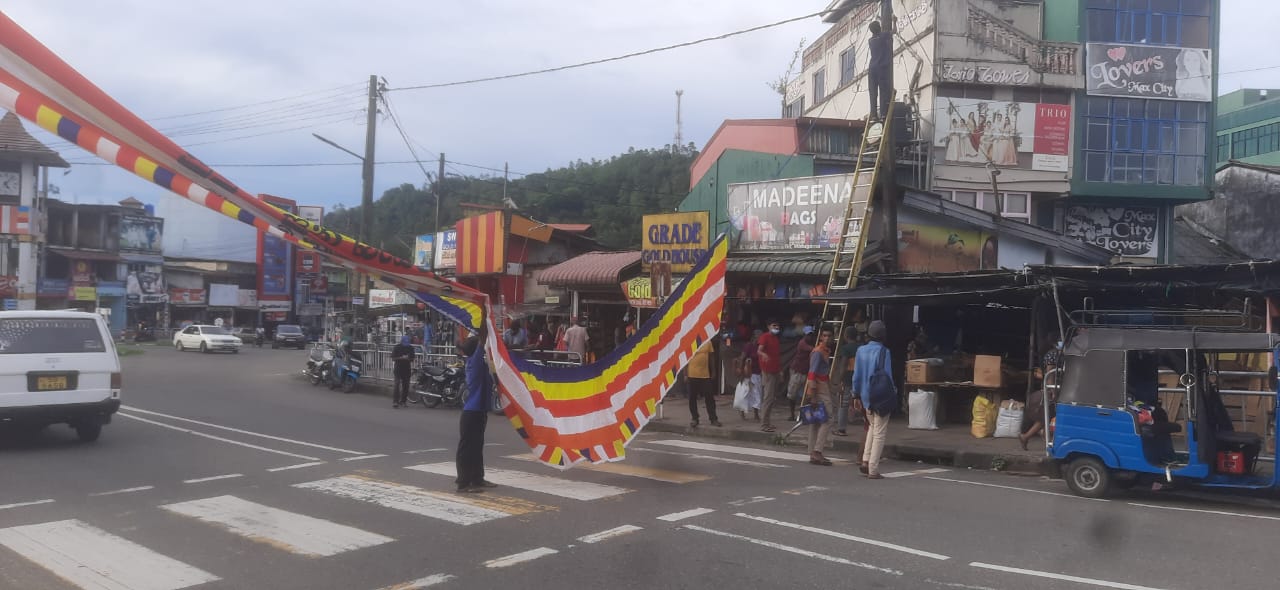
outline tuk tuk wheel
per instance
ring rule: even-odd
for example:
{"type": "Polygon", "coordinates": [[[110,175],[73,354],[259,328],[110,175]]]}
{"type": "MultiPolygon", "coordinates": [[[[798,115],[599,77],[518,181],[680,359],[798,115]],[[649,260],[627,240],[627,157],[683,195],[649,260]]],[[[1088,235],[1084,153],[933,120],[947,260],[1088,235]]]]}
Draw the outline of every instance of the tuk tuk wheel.
{"type": "Polygon", "coordinates": [[[1069,462],[1064,475],[1069,488],[1078,495],[1090,498],[1101,498],[1106,496],[1111,485],[1112,475],[1108,469],[1101,461],[1094,457],[1079,457],[1069,462]]]}

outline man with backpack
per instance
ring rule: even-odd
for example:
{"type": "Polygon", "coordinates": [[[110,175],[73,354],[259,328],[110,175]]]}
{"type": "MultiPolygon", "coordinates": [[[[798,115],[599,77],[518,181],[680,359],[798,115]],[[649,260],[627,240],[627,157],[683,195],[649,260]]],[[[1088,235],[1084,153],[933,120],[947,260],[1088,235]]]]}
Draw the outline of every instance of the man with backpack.
{"type": "Polygon", "coordinates": [[[857,349],[851,385],[854,396],[853,412],[864,412],[869,425],[859,470],[870,479],[884,479],[878,471],[890,417],[898,405],[898,395],[892,376],[890,352],[883,342],[887,332],[886,325],[877,319],[868,326],[868,336],[871,341],[857,349]]]}

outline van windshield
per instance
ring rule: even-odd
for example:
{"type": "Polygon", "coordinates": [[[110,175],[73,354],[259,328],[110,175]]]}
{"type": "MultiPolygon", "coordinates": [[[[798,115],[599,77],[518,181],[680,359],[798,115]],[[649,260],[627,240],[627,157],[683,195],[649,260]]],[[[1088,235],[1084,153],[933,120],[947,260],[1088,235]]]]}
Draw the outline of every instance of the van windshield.
{"type": "Polygon", "coordinates": [[[13,318],[0,320],[0,354],[54,354],[100,352],[106,350],[97,322],[91,319],[67,318],[13,318]]]}

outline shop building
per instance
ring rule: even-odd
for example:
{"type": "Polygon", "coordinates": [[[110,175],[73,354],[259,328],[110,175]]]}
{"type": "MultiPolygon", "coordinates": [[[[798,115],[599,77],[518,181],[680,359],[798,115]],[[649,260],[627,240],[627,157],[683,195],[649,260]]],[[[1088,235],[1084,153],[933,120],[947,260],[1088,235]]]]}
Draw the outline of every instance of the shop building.
{"type": "Polygon", "coordinates": [[[570,316],[585,319],[589,337],[589,349],[597,358],[611,351],[616,344],[615,335],[621,330],[625,335],[627,326],[637,326],[641,309],[650,311],[658,306],[658,301],[653,295],[649,277],[641,274],[642,255],[640,251],[611,252],[597,251],[584,253],[542,270],[538,276],[538,283],[548,290],[548,297],[557,302],[567,302],[570,313],[563,318],[567,322],[570,316]]]}
{"type": "Polygon", "coordinates": [[[1280,105],[1274,101],[1280,97],[1280,89],[1241,89],[1218,97],[1216,123],[1216,168],[1220,169],[1232,161],[1265,166],[1280,166],[1280,105]]]}
{"type": "MultiPolygon", "coordinates": [[[[923,171],[920,187],[960,203],[1055,230],[1113,251],[1118,262],[1155,263],[1170,260],[1175,206],[1208,198],[1211,179],[1210,155],[1217,153],[1214,127],[1219,3],[1211,0],[1069,0],[1045,2],[894,0],[895,17],[893,71],[906,133],[899,133],[900,159],[923,171]]],[[[870,109],[866,75],[870,21],[880,19],[878,3],[835,0],[826,19],[833,26],[803,53],[802,73],[790,84],[784,116],[863,119],[870,109]]]]}
{"type": "Polygon", "coordinates": [[[69,164],[54,151],[45,146],[28,134],[16,115],[6,111],[0,119],[0,248],[4,249],[0,261],[0,296],[4,309],[37,309],[40,291],[48,290],[60,294],[62,301],[66,299],[68,284],[41,286],[43,261],[49,255],[46,251],[47,200],[50,168],[69,168],[69,164]]]}
{"type": "Polygon", "coordinates": [[[216,260],[189,259],[165,257],[165,274],[169,279],[170,319],[169,328],[174,329],[191,324],[216,324],[220,322],[228,329],[237,328],[249,329],[257,326],[259,310],[256,289],[258,270],[256,265],[250,263],[216,260]]]}

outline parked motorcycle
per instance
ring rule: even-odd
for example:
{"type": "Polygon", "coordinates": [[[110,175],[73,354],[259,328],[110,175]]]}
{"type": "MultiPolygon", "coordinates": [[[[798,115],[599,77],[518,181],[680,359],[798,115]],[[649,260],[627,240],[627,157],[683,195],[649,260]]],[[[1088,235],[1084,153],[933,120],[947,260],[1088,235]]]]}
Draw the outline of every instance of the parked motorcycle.
{"type": "Polygon", "coordinates": [[[435,408],[443,403],[454,407],[462,405],[465,389],[465,372],[462,364],[452,364],[442,368],[424,364],[419,368],[409,398],[410,403],[422,403],[429,408],[435,408]]]}
{"type": "Polygon", "coordinates": [[[340,386],[344,393],[352,393],[356,388],[363,366],[363,360],[356,354],[350,354],[346,358],[342,359],[341,368],[331,370],[329,376],[329,385],[330,389],[338,389],[340,386]]]}
{"type": "Polygon", "coordinates": [[[332,364],[334,356],[332,349],[325,347],[312,348],[303,373],[309,378],[312,385],[318,385],[323,382],[329,382],[332,369],[332,364]]]}

